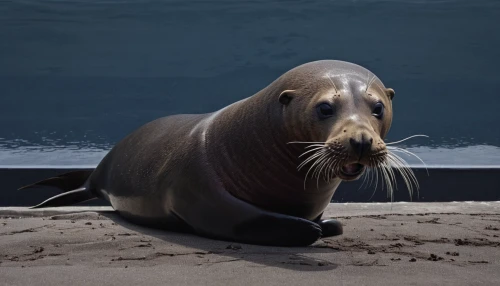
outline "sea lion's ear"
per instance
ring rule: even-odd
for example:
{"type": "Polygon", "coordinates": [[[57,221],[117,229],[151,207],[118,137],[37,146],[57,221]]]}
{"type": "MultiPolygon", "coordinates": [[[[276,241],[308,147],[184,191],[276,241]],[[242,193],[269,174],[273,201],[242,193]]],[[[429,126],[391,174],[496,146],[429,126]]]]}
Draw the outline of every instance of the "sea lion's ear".
{"type": "Polygon", "coordinates": [[[386,93],[390,100],[392,100],[393,99],[395,95],[395,91],[391,88],[386,88],[386,93]]]}
{"type": "Polygon", "coordinates": [[[294,96],[293,94],[294,90],[284,90],[279,96],[279,102],[284,105],[288,105],[294,96]]]}

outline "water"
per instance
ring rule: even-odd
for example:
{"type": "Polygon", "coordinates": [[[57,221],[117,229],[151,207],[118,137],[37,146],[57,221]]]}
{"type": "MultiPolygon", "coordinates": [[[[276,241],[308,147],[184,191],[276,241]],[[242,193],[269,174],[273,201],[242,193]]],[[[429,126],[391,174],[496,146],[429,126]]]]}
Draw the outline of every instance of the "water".
{"type": "Polygon", "coordinates": [[[59,165],[95,165],[117,141],[136,128],[153,119],[171,114],[211,112],[258,91],[290,68],[309,61],[321,59],[339,59],[363,65],[379,76],[387,86],[395,89],[394,118],[388,141],[395,141],[414,134],[428,134],[430,138],[416,138],[399,145],[417,153],[429,165],[475,166],[500,165],[500,1],[467,1],[374,1],[228,1],[117,1],[0,0],[0,165],[16,166],[59,165]]]}

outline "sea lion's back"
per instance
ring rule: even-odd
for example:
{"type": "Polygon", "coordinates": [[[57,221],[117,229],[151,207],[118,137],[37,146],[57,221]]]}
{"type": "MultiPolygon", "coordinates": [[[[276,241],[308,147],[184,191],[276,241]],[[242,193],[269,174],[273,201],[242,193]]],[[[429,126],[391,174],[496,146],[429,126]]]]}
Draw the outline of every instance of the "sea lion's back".
{"type": "Polygon", "coordinates": [[[96,191],[105,198],[109,196],[129,197],[134,196],[154,195],[161,187],[167,187],[169,178],[174,178],[178,172],[182,172],[182,165],[186,163],[189,153],[193,151],[194,145],[199,144],[197,134],[192,130],[208,115],[202,114],[195,115],[177,115],[160,118],[143,125],[116,144],[100,163],[90,178],[90,188],[96,191]]]}

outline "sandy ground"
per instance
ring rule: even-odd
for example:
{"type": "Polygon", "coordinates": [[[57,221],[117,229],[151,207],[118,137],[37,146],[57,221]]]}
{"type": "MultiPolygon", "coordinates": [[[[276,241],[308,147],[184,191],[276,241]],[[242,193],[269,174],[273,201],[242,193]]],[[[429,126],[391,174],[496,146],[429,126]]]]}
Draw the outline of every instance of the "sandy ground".
{"type": "Polygon", "coordinates": [[[211,240],[190,235],[166,232],[139,227],[125,222],[107,207],[60,208],[34,211],[21,208],[0,208],[0,285],[129,285],[133,284],[160,285],[371,285],[500,285],[500,202],[472,203],[330,204],[326,216],[337,217],[344,225],[344,236],[323,239],[309,247],[293,248],[266,247],[211,240]]]}

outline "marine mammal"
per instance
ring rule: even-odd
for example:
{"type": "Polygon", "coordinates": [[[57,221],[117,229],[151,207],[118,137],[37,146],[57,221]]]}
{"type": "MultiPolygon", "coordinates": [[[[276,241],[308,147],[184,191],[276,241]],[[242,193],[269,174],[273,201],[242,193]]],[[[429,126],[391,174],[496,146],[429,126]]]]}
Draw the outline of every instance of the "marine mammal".
{"type": "Polygon", "coordinates": [[[213,113],[168,116],[149,122],[127,136],[113,147],[92,173],[72,173],[33,184],[28,187],[56,182],[66,192],[49,199],[35,207],[44,207],[66,205],[98,197],[106,199],[116,211],[132,222],[149,226],[174,230],[191,231],[202,236],[254,244],[294,246],[311,244],[322,236],[342,234],[341,224],[334,220],[321,220],[321,216],[341,181],[356,180],[369,168],[386,161],[387,150],[383,140],[391,126],[393,90],[386,87],[373,73],[356,64],[331,60],[324,60],[303,64],[288,71],[259,92],[213,113]]]}

